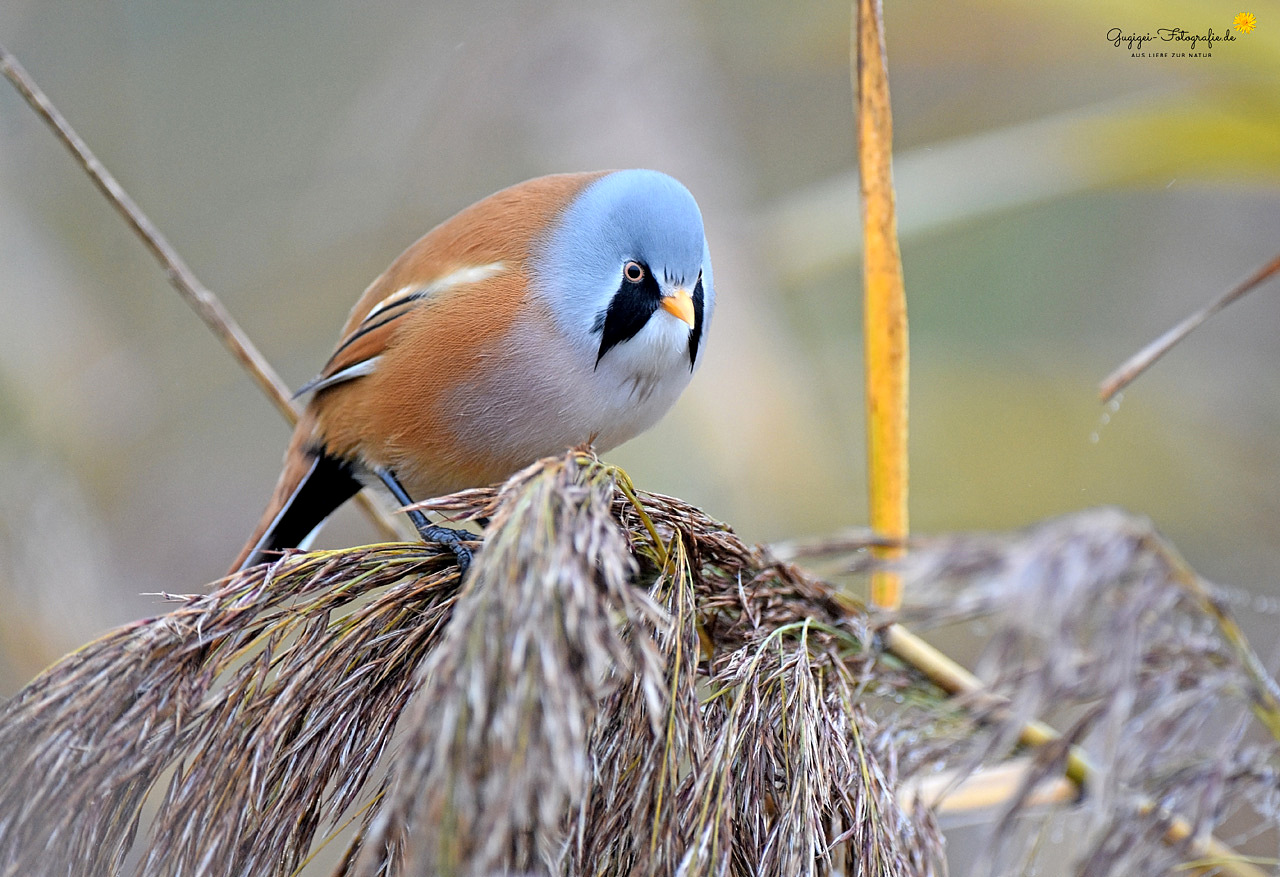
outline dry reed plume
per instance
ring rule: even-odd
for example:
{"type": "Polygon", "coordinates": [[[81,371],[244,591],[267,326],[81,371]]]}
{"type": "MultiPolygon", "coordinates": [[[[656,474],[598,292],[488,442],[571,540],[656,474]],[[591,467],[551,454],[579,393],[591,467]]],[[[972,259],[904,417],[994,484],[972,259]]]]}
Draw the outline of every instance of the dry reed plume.
{"type": "MultiPolygon", "coordinates": [[[[621,474],[581,450],[531,466],[498,490],[472,490],[429,504],[455,518],[490,518],[469,579],[460,590],[452,555],[429,545],[395,544],[291,556],[219,583],[208,595],[181,598],[171,612],[116,630],[57,663],[4,706],[0,726],[0,874],[540,874],[942,874],[942,841],[930,810],[913,801],[910,782],[943,767],[970,771],[1012,752],[1022,720],[1047,713],[1071,719],[1070,741],[1086,744],[1100,782],[1086,793],[1079,872],[1088,874],[1157,873],[1184,861],[1190,848],[1164,838],[1176,810],[1202,835],[1242,808],[1260,825],[1275,827],[1275,738],[1257,733],[1249,709],[1266,712],[1266,692],[1243,642],[1230,636],[1151,530],[1117,513],[1087,513],[1012,536],[920,542],[899,567],[911,592],[937,598],[920,617],[983,616],[993,632],[986,667],[994,689],[980,697],[952,698],[880,647],[887,619],[871,619],[847,598],[676,499],[634,492],[621,474]]],[[[1014,874],[1036,860],[1046,815],[1016,794],[997,817],[985,871],[1014,874]]],[[[1042,752],[1033,777],[1062,773],[1064,745],[1042,752]]],[[[803,549],[808,558],[867,546],[857,540],[803,549]]],[[[857,549],[844,567],[866,571],[866,551],[857,549]]]]}

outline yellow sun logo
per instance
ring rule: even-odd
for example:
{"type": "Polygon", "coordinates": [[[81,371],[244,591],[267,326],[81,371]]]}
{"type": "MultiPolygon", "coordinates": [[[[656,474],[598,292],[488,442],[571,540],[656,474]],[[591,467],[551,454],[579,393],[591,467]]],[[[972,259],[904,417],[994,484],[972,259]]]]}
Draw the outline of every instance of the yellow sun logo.
{"type": "Polygon", "coordinates": [[[1236,30],[1246,33],[1252,32],[1256,27],[1256,19],[1254,15],[1250,13],[1240,13],[1234,18],[1233,25],[1236,30]]]}

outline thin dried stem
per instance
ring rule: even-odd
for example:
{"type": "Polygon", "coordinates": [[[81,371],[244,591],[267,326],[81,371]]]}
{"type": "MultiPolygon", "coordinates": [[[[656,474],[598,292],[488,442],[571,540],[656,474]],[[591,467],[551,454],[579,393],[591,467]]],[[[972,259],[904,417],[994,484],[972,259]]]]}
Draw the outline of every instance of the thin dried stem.
{"type": "Polygon", "coordinates": [[[1109,401],[1194,330],[1215,314],[1280,272],[1280,254],[1247,278],[1180,322],[1132,356],[1100,383],[1099,394],[1103,402],[1109,401]]]}
{"type": "Polygon", "coordinates": [[[36,113],[41,117],[164,269],[171,284],[242,365],[289,423],[296,423],[298,414],[291,401],[291,393],[270,364],[255,347],[217,297],[200,283],[178,253],[90,149],[10,52],[0,45],[0,69],[36,113]]]}
{"type": "MultiPolygon", "coordinates": [[[[299,415],[287,386],[214,293],[201,283],[175,249],[96,156],[11,53],[0,44],[0,69],[19,93],[46,124],[160,264],[173,287],[235,358],[290,425],[296,424],[299,415]]],[[[364,492],[357,498],[360,507],[385,537],[396,538],[397,531],[386,515],[364,492]]]]}
{"type": "MultiPolygon", "coordinates": [[[[907,563],[922,562],[908,578],[938,582],[949,577],[939,567],[947,565],[984,584],[946,606],[946,614],[985,615],[1002,588],[1018,588],[1001,613],[1019,613],[992,641],[1001,645],[1001,685],[988,685],[900,625],[892,623],[884,632],[886,647],[963,702],[983,722],[1044,755],[1039,771],[1021,781],[1009,801],[1021,801],[1045,776],[1064,775],[1078,787],[1109,799],[1133,775],[1134,765],[1118,753],[1128,747],[1136,751],[1133,761],[1151,761],[1186,758],[1182,748],[1197,740],[1221,759],[1221,717],[1230,712],[1221,684],[1240,692],[1263,724],[1273,735],[1275,686],[1222,604],[1208,599],[1208,591],[1180,557],[1145,523],[1102,510],[1041,527],[1027,537],[1039,552],[1022,557],[988,555],[980,542],[917,552],[907,563]],[[1138,739],[1088,756],[1079,739],[1095,727],[1123,728],[1128,722],[1163,750],[1146,751],[1138,739]],[[1048,704],[1074,697],[1091,706],[1076,730],[1065,736],[1044,722],[1025,718],[1048,704]],[[1212,638],[1197,634],[1193,624],[1216,624],[1212,638]],[[1099,649],[1106,663],[1082,663],[1082,656],[1099,649]],[[1201,688],[1192,693],[1189,678],[1198,661],[1201,688]],[[1177,670],[1177,680],[1160,675],[1165,662],[1177,670]],[[1060,636],[1065,653],[1059,657],[1051,650],[1060,636]],[[1219,727],[1204,728],[1198,723],[1210,716],[1219,727]],[[1080,642],[1096,624],[1104,631],[1080,642]],[[1031,648],[1046,649],[1044,657],[1027,654],[1031,648]],[[1234,682],[1222,681],[1228,666],[1234,682]],[[1005,683],[1014,685],[1012,693],[1000,690],[1005,683]],[[1043,623],[1052,617],[1061,629],[1043,623]],[[1183,614],[1196,621],[1174,621],[1183,614]],[[1144,694],[1147,687],[1162,694],[1144,694]]],[[[1173,802],[1184,797],[1199,809],[1204,801],[1190,795],[1128,789],[1120,802],[1140,821],[1112,831],[1115,838],[1135,830],[1132,825],[1152,825],[1151,839],[1162,841],[1193,869],[1255,877],[1263,872],[1208,833],[1196,810],[1181,816],[1173,802]]],[[[1117,865],[1096,854],[1091,867],[1110,874],[1117,865]]]]}
{"type": "MultiPolygon", "coordinates": [[[[977,677],[901,625],[894,624],[885,630],[885,643],[889,651],[923,672],[934,682],[953,695],[964,695],[968,701],[980,700],[990,704],[995,698],[977,677]]],[[[1175,815],[1170,817],[1165,839],[1171,846],[1190,842],[1191,858],[1211,861],[1208,871],[1240,877],[1264,877],[1265,873],[1215,837],[1194,838],[1191,823],[1175,815]]],[[[1074,744],[1067,751],[1064,775],[1076,791],[1069,797],[1058,793],[1057,801],[1073,800],[1097,776],[1083,750],[1074,744]]],[[[1035,788],[1037,784],[1029,781],[1025,773],[1006,775],[1004,784],[988,783],[983,790],[984,806],[1014,800],[1018,794],[1035,788]]],[[[1043,722],[1033,721],[1025,724],[1019,734],[1019,742],[1031,748],[1045,747],[1062,742],[1062,734],[1043,722]]],[[[1148,798],[1141,798],[1137,803],[1138,812],[1149,816],[1156,812],[1158,806],[1148,798]]]]}

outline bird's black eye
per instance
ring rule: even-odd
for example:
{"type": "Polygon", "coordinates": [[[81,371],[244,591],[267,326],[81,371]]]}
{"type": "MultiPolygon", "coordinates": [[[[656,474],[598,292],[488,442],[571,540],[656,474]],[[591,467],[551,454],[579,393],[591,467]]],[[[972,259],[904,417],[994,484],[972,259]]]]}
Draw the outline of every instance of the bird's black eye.
{"type": "Polygon", "coordinates": [[[636,261],[632,260],[624,264],[623,273],[626,280],[632,283],[639,283],[645,278],[645,270],[643,265],[636,261]]]}

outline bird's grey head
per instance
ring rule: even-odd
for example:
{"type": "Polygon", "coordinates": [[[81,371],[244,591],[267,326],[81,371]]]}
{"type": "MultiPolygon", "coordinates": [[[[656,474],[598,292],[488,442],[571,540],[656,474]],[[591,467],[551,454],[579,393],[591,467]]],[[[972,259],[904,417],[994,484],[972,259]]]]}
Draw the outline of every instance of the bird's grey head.
{"type": "Polygon", "coordinates": [[[654,344],[677,338],[688,369],[693,370],[705,345],[715,301],[711,264],[699,209],[688,189],[671,177],[652,170],[624,170],[606,174],[586,186],[568,205],[535,257],[534,282],[540,293],[547,297],[560,328],[586,354],[593,356],[597,367],[612,350],[635,339],[654,344]]]}

